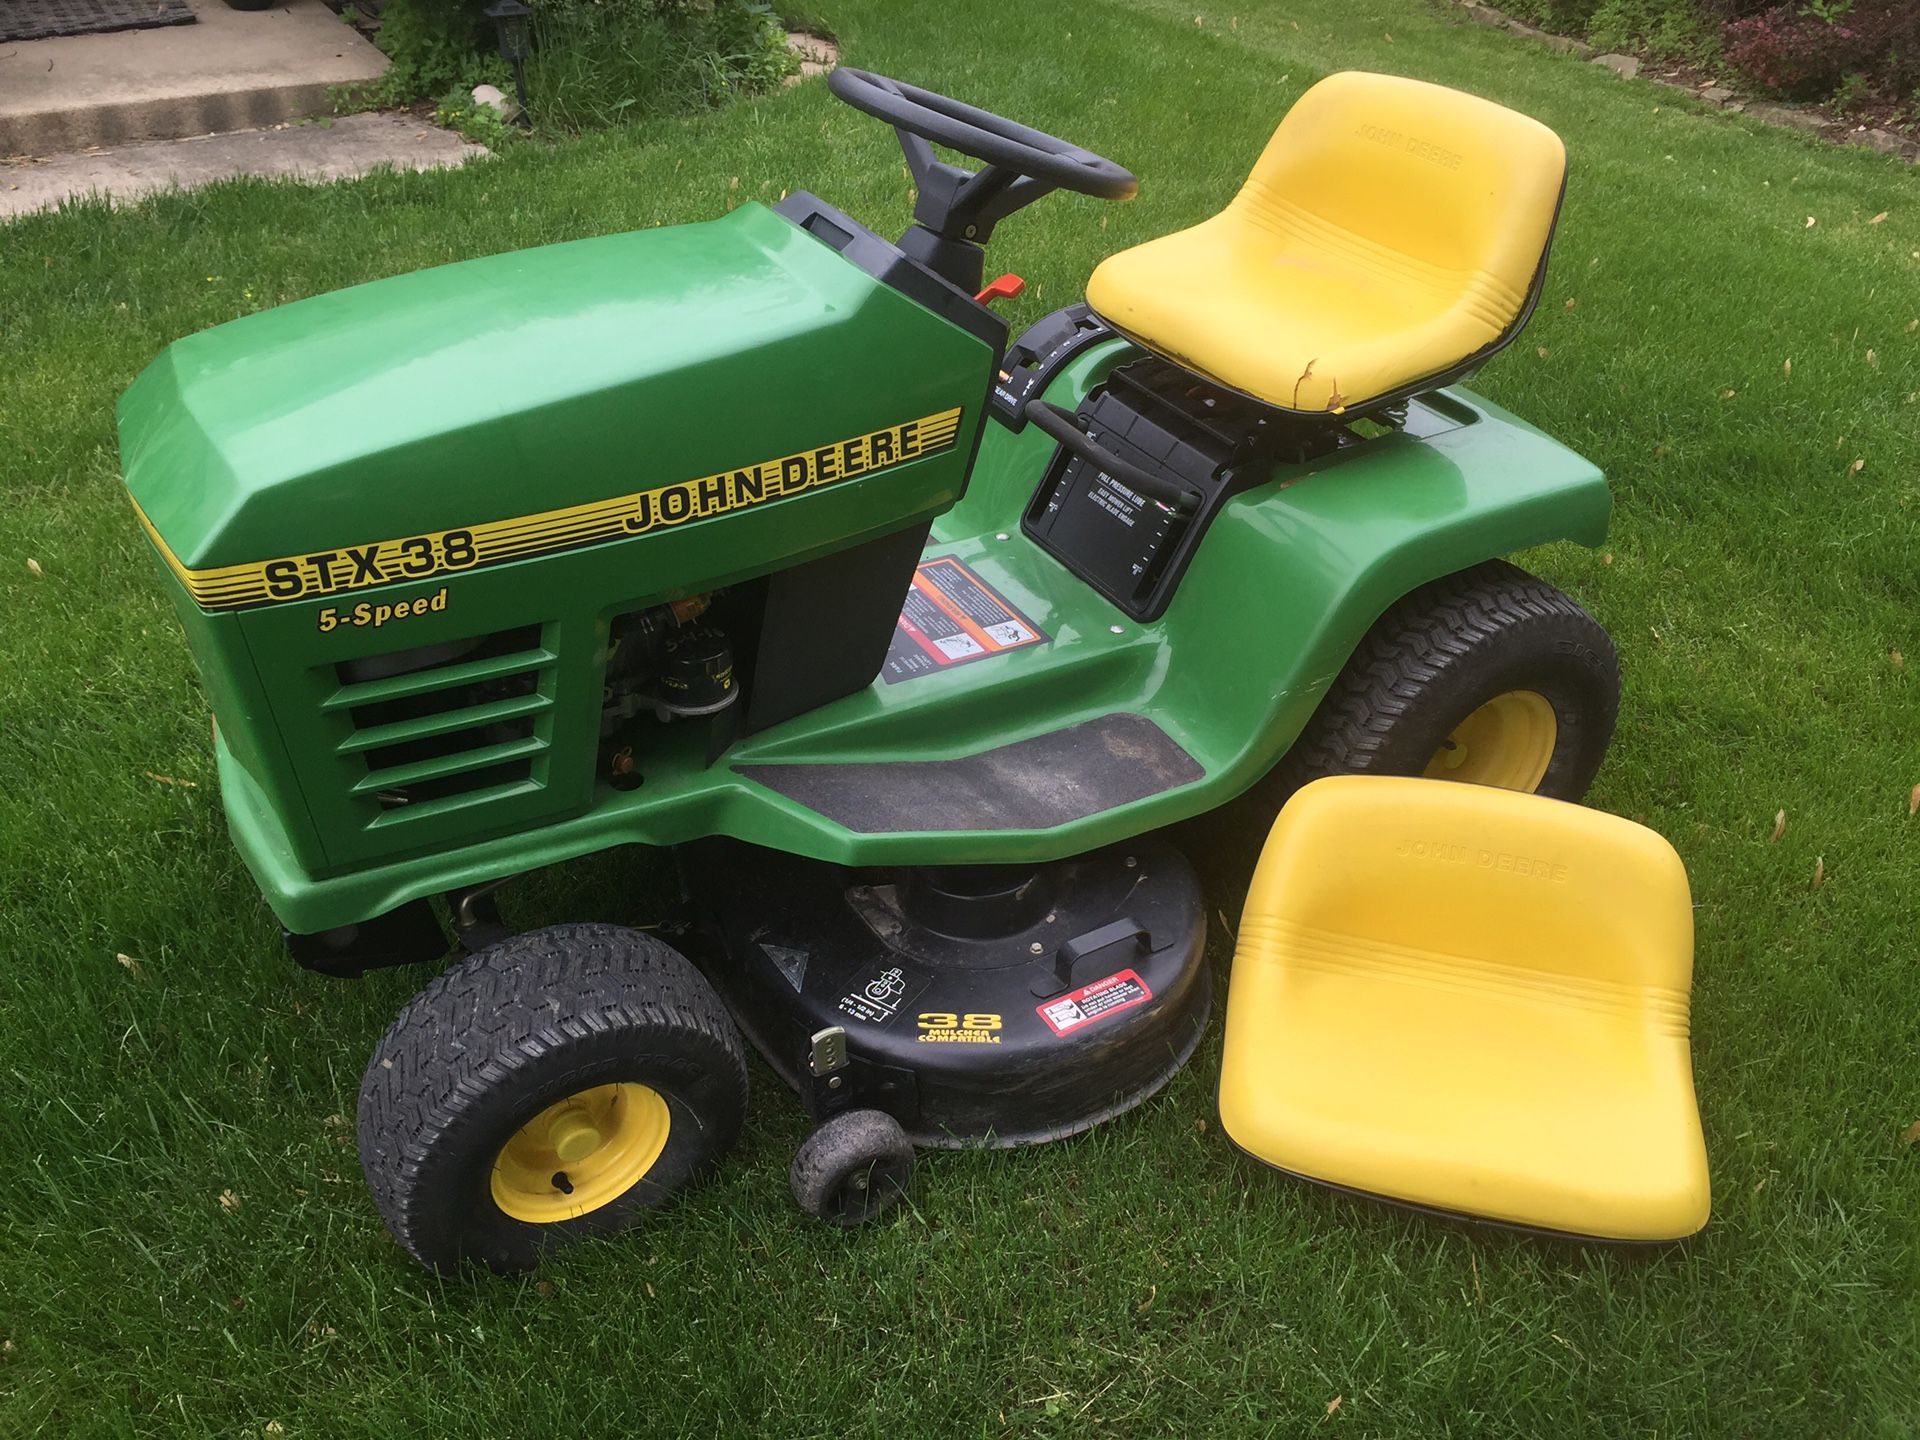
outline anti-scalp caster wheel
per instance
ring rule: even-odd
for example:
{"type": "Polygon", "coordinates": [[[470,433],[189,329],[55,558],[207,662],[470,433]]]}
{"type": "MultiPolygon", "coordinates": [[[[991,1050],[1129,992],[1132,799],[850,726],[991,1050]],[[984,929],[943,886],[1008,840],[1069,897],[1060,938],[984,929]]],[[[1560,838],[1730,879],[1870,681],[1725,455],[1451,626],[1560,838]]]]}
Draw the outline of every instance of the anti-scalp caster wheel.
{"type": "Polygon", "coordinates": [[[908,1189],[914,1164],[914,1148],[897,1120],[880,1110],[864,1109],[842,1112],[817,1127],[799,1147],[790,1170],[791,1189],[798,1206],[809,1215],[847,1228],[869,1221],[891,1206],[908,1189]]]}
{"type": "Polygon", "coordinates": [[[559,926],[509,938],[457,964],[422,990],[388,1029],[370,1060],[359,1099],[358,1132],[362,1164],[375,1201],[393,1236],[424,1265],[446,1272],[470,1261],[503,1272],[530,1268],[543,1252],[580,1237],[620,1232],[710,1169],[735,1141],[745,1113],[747,1078],[741,1042],[722,1003],[688,961],[657,939],[616,926],[559,926]]]}

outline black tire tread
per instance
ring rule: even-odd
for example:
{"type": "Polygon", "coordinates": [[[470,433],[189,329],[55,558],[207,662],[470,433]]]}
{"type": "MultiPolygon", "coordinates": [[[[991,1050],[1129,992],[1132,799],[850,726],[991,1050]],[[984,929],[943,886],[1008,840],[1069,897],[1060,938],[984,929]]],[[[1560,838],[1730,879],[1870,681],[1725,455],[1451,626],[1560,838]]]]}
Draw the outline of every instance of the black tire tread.
{"type": "Polygon", "coordinates": [[[1619,685],[1618,657],[1600,624],[1568,594],[1507,562],[1494,559],[1418,587],[1393,605],[1369,631],[1324,696],[1312,719],[1275,772],[1286,793],[1322,776],[1375,771],[1389,731],[1455,665],[1480,646],[1499,643],[1501,633],[1531,622],[1560,618],[1593,631],[1610,668],[1611,688],[1617,696],[1619,685]]]}
{"type": "Polygon", "coordinates": [[[360,1093],[357,1129],[363,1168],[377,1206],[397,1240],[416,1255],[414,1179],[443,1132],[460,1119],[460,1096],[488,1092],[511,1080],[512,1072],[568,1039],[611,1028],[678,1034],[711,1051],[714,1067],[733,1078],[738,1114],[746,1104],[747,1070],[740,1038],[722,1002],[692,964],[667,944],[640,932],[601,923],[556,926],[511,937],[454,965],[419,991],[390,1025],[370,1058],[360,1093]]]}
{"type": "MultiPolygon", "coordinates": [[[[834,1211],[833,1198],[846,1178],[862,1166],[892,1160],[910,1174],[915,1150],[897,1119],[883,1111],[859,1108],[832,1117],[811,1132],[796,1153],[788,1176],[796,1203],[805,1214],[834,1223],[853,1223],[834,1211]]],[[[885,1196],[862,1219],[870,1219],[890,1207],[898,1195],[885,1196]]]]}

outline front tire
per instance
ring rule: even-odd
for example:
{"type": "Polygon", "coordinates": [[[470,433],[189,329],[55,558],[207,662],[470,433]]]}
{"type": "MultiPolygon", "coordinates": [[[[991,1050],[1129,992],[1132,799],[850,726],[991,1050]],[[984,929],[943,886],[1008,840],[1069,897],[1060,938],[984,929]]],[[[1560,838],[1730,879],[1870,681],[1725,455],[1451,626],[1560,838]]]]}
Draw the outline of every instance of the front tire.
{"type": "Polygon", "coordinates": [[[394,1238],[424,1265],[446,1273],[473,1262],[501,1272],[530,1269],[546,1251],[581,1237],[617,1234],[710,1170],[734,1143],[744,1118],[748,1080],[741,1041],[720,999],[688,961],[657,939],[619,927],[582,923],[514,936],[458,963],[423,989],[394,1021],[371,1056],[360,1093],[358,1132],[363,1169],[377,1206],[394,1238]]]}
{"type": "Polygon", "coordinates": [[[1401,599],[1371,628],[1325,695],[1302,735],[1265,783],[1268,802],[1276,804],[1313,779],[1332,774],[1365,773],[1456,779],[1578,802],[1589,789],[1608,748],[1617,718],[1621,684],[1617,652],[1603,627],[1566,594],[1504,561],[1491,561],[1420,587],[1401,599]]]}

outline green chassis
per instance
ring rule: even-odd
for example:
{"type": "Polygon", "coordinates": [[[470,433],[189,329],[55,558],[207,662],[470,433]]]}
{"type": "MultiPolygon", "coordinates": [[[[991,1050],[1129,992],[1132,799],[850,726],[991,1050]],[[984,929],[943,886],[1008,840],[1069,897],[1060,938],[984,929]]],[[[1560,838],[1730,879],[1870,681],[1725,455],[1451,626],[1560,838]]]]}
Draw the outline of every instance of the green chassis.
{"type": "MultiPolygon", "coordinates": [[[[1032,424],[1016,434],[980,411],[991,348],[882,285],[772,212],[750,204],[717,221],[562,245],[404,276],[267,312],[180,342],[149,369],[121,404],[128,485],[167,561],[168,580],[215,710],[220,784],[235,842],[281,922],[305,934],[366,921],[407,903],[623,844],[671,845],[717,834],[854,866],[1045,860],[1073,855],[1217,808],[1253,784],[1284,754],[1369,625],[1409,589],[1488,558],[1559,538],[1596,546],[1605,536],[1610,497],[1597,469],[1524,422],[1458,387],[1417,399],[1423,437],[1393,431],[1273,477],[1225,505],[1160,620],[1135,623],[1021,534],[1020,518],[1055,448],[1032,424]],[[1051,638],[1048,642],[844,697],[738,741],[711,765],[695,726],[668,726],[637,791],[595,783],[593,714],[565,697],[598,698],[609,617],[633,608],[638,566],[655,601],[699,592],[883,534],[919,516],[935,516],[928,556],[956,555],[1051,638]],[[229,611],[197,604],[182,579],[289,554],[549,510],[874,430],[955,403],[964,415],[947,454],[656,533],[345,596],[345,602],[451,599],[384,632],[325,631],[326,596],[229,611]],[[449,804],[400,842],[325,793],[348,745],[324,694],[336,659],[528,622],[530,594],[546,605],[534,778],[488,806],[449,804]],[[1198,763],[1200,778],[1054,827],[862,833],[740,774],[747,765],[941,761],[973,755],[1119,712],[1148,716],[1198,763]],[[827,333],[869,387],[833,404],[800,382],[827,333]],[[625,394],[686,418],[678,431],[636,436],[615,401],[625,394]],[[515,351],[514,379],[475,379],[504,364],[503,346],[515,351]]],[[[1077,356],[1045,394],[1068,411],[1138,349],[1115,338],[1077,356]]]]}

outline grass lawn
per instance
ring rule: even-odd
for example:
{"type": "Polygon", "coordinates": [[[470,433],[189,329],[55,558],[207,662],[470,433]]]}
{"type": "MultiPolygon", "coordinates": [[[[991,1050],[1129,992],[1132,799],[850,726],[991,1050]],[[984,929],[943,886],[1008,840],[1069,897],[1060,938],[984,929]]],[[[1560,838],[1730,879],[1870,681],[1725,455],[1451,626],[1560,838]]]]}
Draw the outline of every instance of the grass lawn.
{"type": "MultiPolygon", "coordinates": [[[[1920,1416],[1920,1148],[1901,1134],[1920,1114],[1920,819],[1908,818],[1920,738],[1920,174],[1894,162],[1769,131],[1407,0],[1284,0],[1236,17],[1204,0],[1074,0],[1015,15],[996,0],[818,0],[849,61],[963,96],[1115,156],[1143,178],[1132,205],[1054,196],[1002,227],[991,260],[1032,280],[1018,323],[1073,299],[1103,253],[1193,221],[1224,203],[1289,102],[1323,72],[1376,67],[1465,87],[1540,117],[1567,138],[1575,168],[1545,298],[1531,330],[1478,385],[1608,469],[1618,506],[1607,552],[1558,547],[1521,558],[1591,607],[1619,641],[1628,687],[1618,740],[1591,801],[1660,828],[1688,860],[1699,909],[1694,1051],[1713,1171],[1715,1219],[1693,1244],[1647,1256],[1434,1224],[1286,1181],[1237,1159],[1212,1118],[1217,1037],[1156,1103],[1084,1139],[1022,1154],[932,1155],[898,1218],[851,1236],[803,1222],[784,1192],[803,1119],[762,1069],[746,1138],[722,1175],[628,1243],[574,1252],[527,1281],[439,1283],[386,1239],[359,1177],[349,1122],[366,1050],[421,975],[332,983],[295,970],[223,832],[197,682],[116,479],[113,399],[165,342],[240,313],[379,275],[531,244],[695,218],[804,184],[891,233],[907,222],[906,180],[890,135],[811,84],[718,115],[513,153],[453,174],[386,176],[317,189],[242,183],[112,211],[88,205],[0,228],[0,1066],[0,1433],[253,1435],[974,1434],[1401,1432],[1915,1434],[1920,1416]]],[[[634,856],[607,856],[519,886],[508,903],[516,923],[650,917],[634,856]]],[[[1250,854],[1229,826],[1194,833],[1218,907],[1235,914],[1250,854]]],[[[475,386],[513,384],[510,354],[475,386]]]]}

